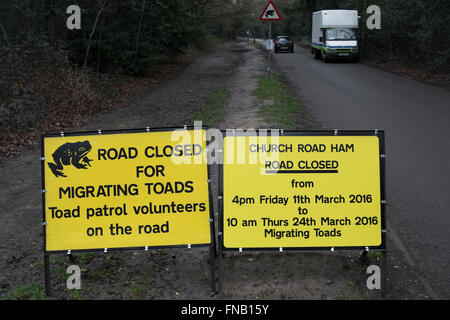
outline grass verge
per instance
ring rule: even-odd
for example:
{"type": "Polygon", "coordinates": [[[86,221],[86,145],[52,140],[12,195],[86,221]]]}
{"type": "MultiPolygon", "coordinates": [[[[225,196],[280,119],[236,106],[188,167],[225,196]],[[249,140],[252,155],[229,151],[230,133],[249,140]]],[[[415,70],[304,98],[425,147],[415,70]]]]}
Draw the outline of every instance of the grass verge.
{"type": "Polygon", "coordinates": [[[45,299],[44,295],[43,294],[43,290],[41,287],[34,283],[28,283],[30,284],[25,284],[9,292],[8,293],[4,298],[6,300],[41,300],[45,299]]]}
{"type": "Polygon", "coordinates": [[[251,38],[248,43],[254,46],[258,49],[265,49],[263,45],[259,42],[254,41],[256,42],[254,42],[251,38]]]}
{"type": "Polygon", "coordinates": [[[196,121],[202,121],[204,125],[212,126],[216,125],[220,122],[224,120],[225,113],[224,109],[226,102],[230,96],[230,90],[223,88],[218,90],[207,96],[204,102],[197,109],[193,114],[193,119],[196,121]]]}
{"type": "Polygon", "coordinates": [[[294,96],[290,87],[284,81],[280,74],[276,73],[272,73],[271,79],[266,78],[261,78],[258,82],[258,87],[253,92],[254,95],[265,102],[261,108],[260,112],[266,122],[272,123],[286,127],[295,127],[296,125],[302,117],[302,107],[300,101],[294,96]]]}

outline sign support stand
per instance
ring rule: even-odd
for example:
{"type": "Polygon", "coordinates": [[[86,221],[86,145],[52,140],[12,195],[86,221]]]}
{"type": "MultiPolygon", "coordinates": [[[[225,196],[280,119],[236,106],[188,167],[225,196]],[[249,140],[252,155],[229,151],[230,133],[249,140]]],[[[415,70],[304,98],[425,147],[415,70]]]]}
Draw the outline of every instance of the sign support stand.
{"type": "MultiPolygon", "coordinates": [[[[207,177],[207,187],[202,195],[205,199],[201,199],[206,203],[206,192],[208,193],[209,203],[209,218],[210,226],[209,238],[203,220],[201,225],[204,231],[201,240],[193,239],[197,242],[191,243],[190,240],[182,239],[183,244],[163,244],[151,246],[144,245],[130,246],[124,245],[111,248],[104,248],[101,246],[97,246],[90,248],[78,248],[74,250],[69,250],[70,248],[48,248],[47,230],[48,224],[46,220],[46,208],[48,204],[46,194],[55,186],[46,186],[45,171],[46,166],[45,149],[48,144],[48,139],[83,136],[83,137],[100,135],[105,136],[119,134],[124,134],[159,133],[164,133],[169,134],[175,130],[181,129],[180,127],[158,128],[153,128],[151,131],[149,127],[140,129],[96,131],[67,133],[61,134],[46,134],[41,137],[41,171],[42,187],[41,191],[42,195],[43,239],[44,287],[44,293],[46,297],[52,297],[51,278],[51,271],[50,254],[65,253],[69,255],[72,253],[91,252],[102,252],[130,250],[143,250],[148,251],[149,248],[161,249],[184,248],[203,247],[209,247],[210,259],[210,282],[212,291],[216,292],[217,283],[216,272],[216,265],[217,251],[215,235],[215,223],[211,187],[211,181],[209,173],[209,167],[206,163],[207,177]]],[[[194,127],[190,127],[189,130],[198,130],[194,127]]],[[[204,126],[200,130],[205,130],[208,128],[204,126]]],[[[185,125],[184,130],[189,129],[185,125]]]]}
{"type": "Polygon", "coordinates": [[[223,252],[219,252],[218,257],[218,291],[219,293],[222,289],[223,283],[223,257],[224,253],[223,252]]]}
{"type": "Polygon", "coordinates": [[[219,153],[218,176],[218,192],[217,203],[219,212],[218,221],[218,235],[217,240],[218,238],[218,292],[222,291],[223,283],[223,264],[224,252],[222,251],[223,237],[223,219],[221,219],[223,216],[223,176],[222,171],[223,173],[224,159],[224,142],[222,137],[219,141],[219,153]]]}
{"type": "MultiPolygon", "coordinates": [[[[226,132],[223,132],[224,136],[220,144],[220,151],[222,156],[221,161],[218,167],[219,172],[218,177],[218,206],[219,210],[218,231],[218,255],[218,292],[222,291],[223,287],[223,260],[227,251],[241,252],[246,251],[277,251],[281,252],[290,251],[315,251],[330,250],[333,252],[340,250],[348,251],[363,250],[363,255],[367,257],[368,251],[373,250],[380,252],[381,256],[378,264],[383,274],[380,274],[381,294],[384,299],[387,293],[387,270],[388,264],[387,259],[386,236],[386,222],[385,218],[386,210],[385,177],[385,153],[384,132],[379,130],[371,131],[354,131],[349,130],[340,132],[337,130],[328,130],[324,131],[291,131],[287,136],[319,136],[323,137],[332,136],[356,136],[369,137],[373,134],[378,137],[378,148],[377,157],[379,154],[379,173],[374,171],[375,179],[379,181],[379,197],[381,204],[379,208],[380,212],[379,221],[375,224],[380,224],[381,241],[378,245],[362,246],[366,244],[355,243],[348,246],[328,247],[330,246],[298,247],[278,247],[270,245],[266,247],[254,247],[247,244],[246,248],[241,247],[241,243],[233,243],[232,247],[225,247],[224,238],[224,226],[225,222],[224,209],[224,162],[223,158],[226,132]]],[[[229,136],[240,136],[233,133],[229,136]]],[[[228,177],[231,181],[230,174],[228,170],[228,177]]],[[[370,158],[375,162],[375,158],[370,158]]],[[[228,182],[228,188],[231,188],[228,182]]],[[[255,135],[259,136],[259,132],[255,135]]],[[[374,189],[376,194],[378,191],[374,189]]]]}
{"type": "Polygon", "coordinates": [[[44,255],[45,281],[45,296],[47,297],[51,297],[52,294],[51,290],[50,273],[50,262],[49,255],[46,251],[44,254],[44,255]]]}
{"type": "Polygon", "coordinates": [[[211,245],[210,250],[210,260],[211,276],[210,274],[211,282],[211,287],[213,292],[216,292],[216,283],[215,264],[215,245],[211,245]]]}
{"type": "Polygon", "coordinates": [[[210,254],[210,267],[211,275],[210,273],[211,283],[211,287],[213,292],[217,292],[216,287],[216,267],[215,263],[217,254],[216,243],[215,233],[214,214],[214,208],[213,203],[211,186],[210,171],[209,166],[207,167],[208,175],[208,187],[210,207],[210,233],[211,237],[210,254]]]}

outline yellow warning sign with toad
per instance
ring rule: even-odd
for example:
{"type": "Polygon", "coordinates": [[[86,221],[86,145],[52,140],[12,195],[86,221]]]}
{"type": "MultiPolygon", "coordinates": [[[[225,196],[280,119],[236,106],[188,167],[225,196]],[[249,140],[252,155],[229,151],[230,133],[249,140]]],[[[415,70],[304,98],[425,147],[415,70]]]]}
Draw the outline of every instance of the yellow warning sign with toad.
{"type": "Polygon", "coordinates": [[[187,245],[211,244],[210,213],[208,175],[205,152],[204,130],[177,130],[175,131],[135,132],[121,132],[105,134],[87,134],[43,137],[43,172],[45,235],[46,251],[52,251],[187,245]]]}

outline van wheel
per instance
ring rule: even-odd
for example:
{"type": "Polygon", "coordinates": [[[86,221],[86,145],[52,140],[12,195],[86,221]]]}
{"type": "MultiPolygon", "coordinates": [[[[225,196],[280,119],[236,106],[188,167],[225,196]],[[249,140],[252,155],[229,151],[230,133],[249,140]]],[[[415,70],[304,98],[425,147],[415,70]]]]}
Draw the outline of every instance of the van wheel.
{"type": "Polygon", "coordinates": [[[328,62],[329,60],[326,56],[325,52],[321,51],[321,57],[324,62],[328,62]]]}
{"type": "Polygon", "coordinates": [[[320,51],[318,51],[318,50],[314,48],[313,50],[315,51],[313,51],[314,59],[319,59],[320,57],[320,51]]]}

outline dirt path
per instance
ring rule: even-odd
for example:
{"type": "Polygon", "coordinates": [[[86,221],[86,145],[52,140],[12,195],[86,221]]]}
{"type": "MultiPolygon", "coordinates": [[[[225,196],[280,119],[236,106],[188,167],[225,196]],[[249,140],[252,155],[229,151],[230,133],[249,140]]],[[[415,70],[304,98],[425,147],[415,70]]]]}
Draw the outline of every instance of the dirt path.
{"type": "MultiPolygon", "coordinates": [[[[222,293],[214,294],[210,289],[209,266],[209,249],[189,249],[151,250],[147,252],[129,251],[104,254],[98,253],[75,255],[75,261],[69,261],[65,255],[52,255],[52,288],[57,299],[288,299],[353,299],[376,298],[380,295],[369,291],[365,288],[365,267],[360,264],[357,253],[254,253],[226,254],[224,261],[224,287],[222,293]],[[82,291],[65,290],[66,268],[72,264],[80,265],[82,273],[82,291]]],[[[231,93],[225,112],[225,119],[218,128],[269,128],[258,112],[261,103],[251,94],[257,85],[257,80],[265,74],[265,53],[246,43],[235,43],[218,48],[199,58],[182,70],[178,76],[121,109],[110,113],[97,120],[73,131],[98,130],[129,128],[178,126],[192,123],[192,114],[207,96],[218,89],[227,88],[231,93]]],[[[43,285],[41,192],[39,148],[5,161],[0,169],[0,279],[0,298],[41,298],[43,285]]],[[[212,172],[214,200],[217,195],[217,169],[213,165],[212,172]]]]}
{"type": "Polygon", "coordinates": [[[257,81],[261,78],[265,76],[265,62],[264,57],[259,50],[257,50],[250,45],[245,45],[241,44],[234,52],[240,55],[244,62],[237,68],[234,80],[230,89],[231,96],[227,105],[225,120],[218,128],[224,130],[228,128],[240,129],[259,128],[266,128],[267,126],[259,112],[259,106],[256,97],[251,94],[257,87],[257,81]]]}

